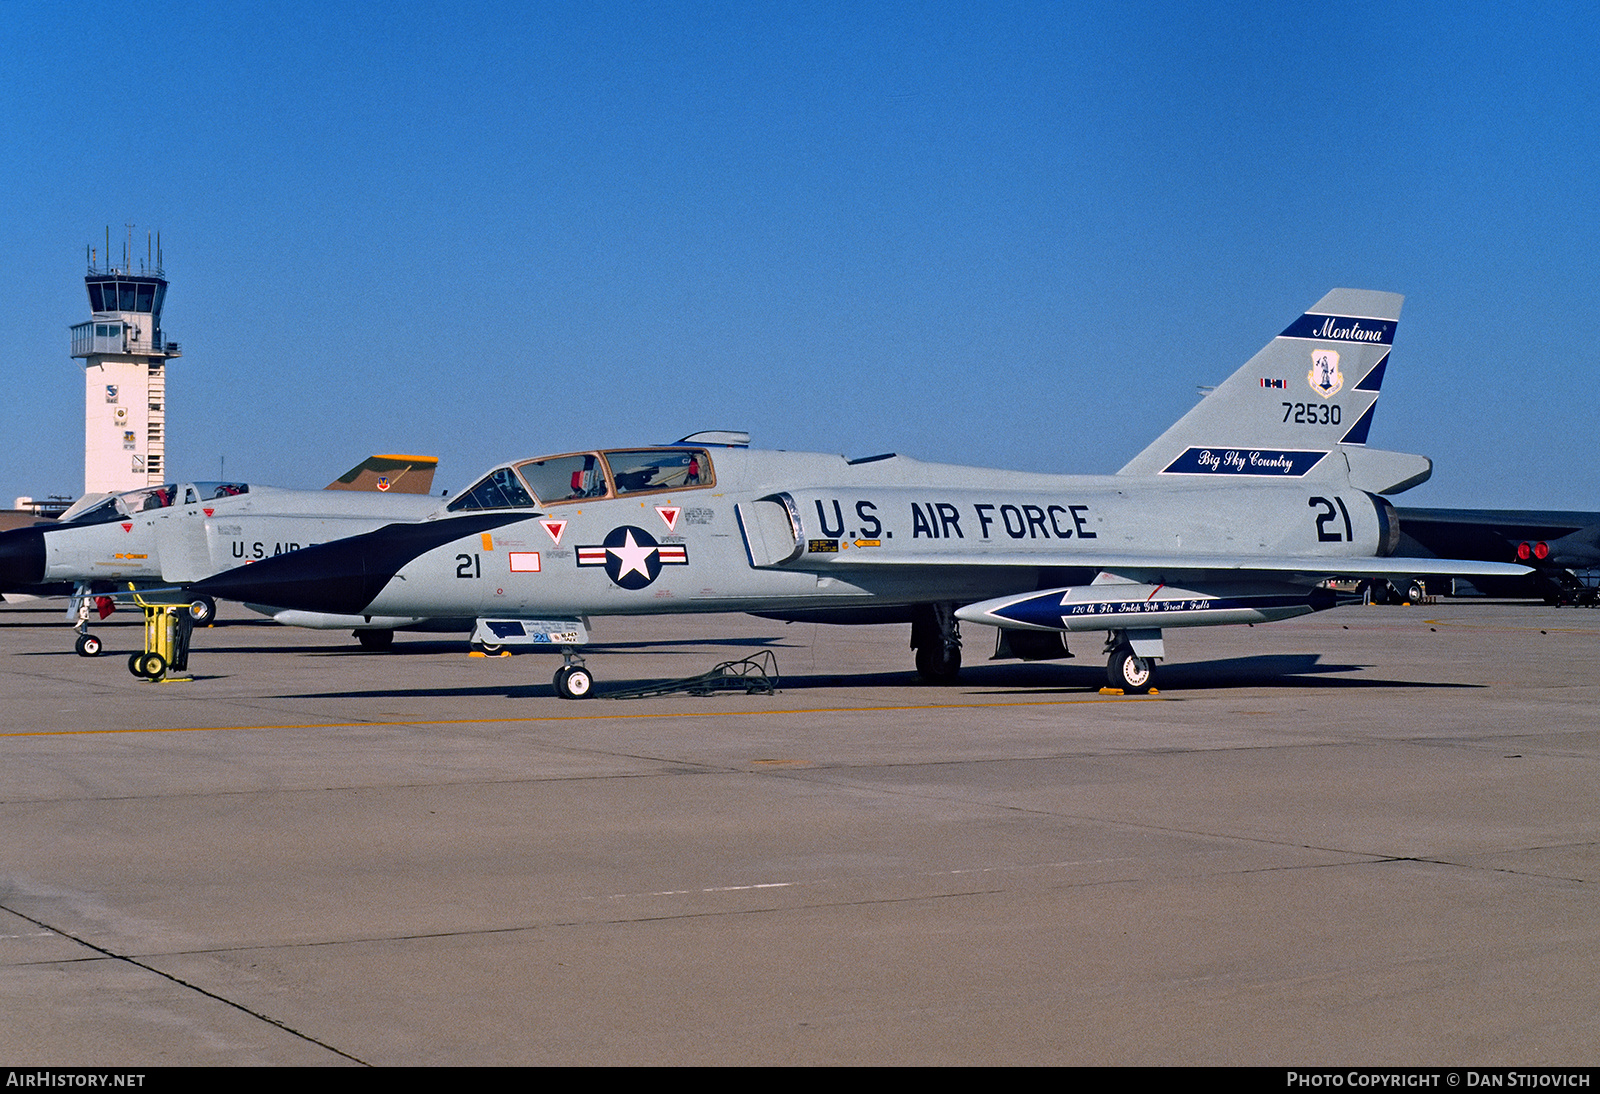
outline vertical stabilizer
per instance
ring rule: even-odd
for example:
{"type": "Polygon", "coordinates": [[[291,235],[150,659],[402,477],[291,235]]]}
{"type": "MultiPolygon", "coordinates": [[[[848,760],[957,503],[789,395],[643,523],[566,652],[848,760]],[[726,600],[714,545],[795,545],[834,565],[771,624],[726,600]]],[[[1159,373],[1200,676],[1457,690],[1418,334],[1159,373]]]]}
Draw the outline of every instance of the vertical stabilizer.
{"type": "Polygon", "coordinates": [[[325,489],[373,491],[413,494],[429,494],[438,461],[438,457],[409,455],[373,455],[328,485],[325,489]]]}
{"type": "Polygon", "coordinates": [[[1335,446],[1365,446],[1404,297],[1399,294],[1336,288],[1285,330],[1122,469],[1118,474],[1266,478],[1303,477],[1346,467],[1335,446]]]}

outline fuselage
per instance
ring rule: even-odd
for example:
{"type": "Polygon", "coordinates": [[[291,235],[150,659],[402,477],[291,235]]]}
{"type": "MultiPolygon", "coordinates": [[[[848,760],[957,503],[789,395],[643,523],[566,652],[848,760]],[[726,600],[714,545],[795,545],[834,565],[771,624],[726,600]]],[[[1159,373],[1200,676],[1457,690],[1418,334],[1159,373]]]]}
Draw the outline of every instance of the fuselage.
{"type": "Polygon", "coordinates": [[[932,464],[897,456],[850,461],[833,455],[671,447],[576,453],[498,468],[412,529],[386,529],[222,576],[212,586],[217,595],[305,610],[386,615],[573,616],[722,611],[801,611],[971,601],[1024,590],[1087,582],[1110,559],[1157,580],[1165,560],[1217,558],[1220,570],[1247,556],[1374,556],[1393,540],[1384,501],[1331,481],[1225,481],[1199,476],[1065,476],[932,464]]]}

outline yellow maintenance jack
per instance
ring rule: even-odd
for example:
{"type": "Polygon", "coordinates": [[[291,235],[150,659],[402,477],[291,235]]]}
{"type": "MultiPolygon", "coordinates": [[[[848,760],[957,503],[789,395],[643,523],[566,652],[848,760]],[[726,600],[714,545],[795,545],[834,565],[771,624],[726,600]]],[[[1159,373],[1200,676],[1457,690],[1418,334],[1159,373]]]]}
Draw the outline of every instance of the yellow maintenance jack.
{"type": "Polygon", "coordinates": [[[193,678],[188,675],[187,662],[193,624],[187,604],[164,604],[147,602],[134,591],[132,596],[144,613],[144,650],[130,655],[129,668],[134,676],[157,682],[187,682],[193,678]]]}

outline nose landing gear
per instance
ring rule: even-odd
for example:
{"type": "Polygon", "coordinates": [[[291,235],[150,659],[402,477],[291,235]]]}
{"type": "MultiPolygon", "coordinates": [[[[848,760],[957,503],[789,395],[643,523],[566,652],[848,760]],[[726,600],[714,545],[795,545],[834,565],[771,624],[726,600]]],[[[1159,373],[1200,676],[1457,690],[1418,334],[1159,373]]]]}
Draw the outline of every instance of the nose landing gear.
{"type": "MultiPolygon", "coordinates": [[[[593,688],[593,676],[580,661],[565,664],[555,673],[553,684],[558,696],[565,699],[584,699],[591,696],[593,688]]],[[[569,657],[576,654],[564,651],[569,657]]]]}

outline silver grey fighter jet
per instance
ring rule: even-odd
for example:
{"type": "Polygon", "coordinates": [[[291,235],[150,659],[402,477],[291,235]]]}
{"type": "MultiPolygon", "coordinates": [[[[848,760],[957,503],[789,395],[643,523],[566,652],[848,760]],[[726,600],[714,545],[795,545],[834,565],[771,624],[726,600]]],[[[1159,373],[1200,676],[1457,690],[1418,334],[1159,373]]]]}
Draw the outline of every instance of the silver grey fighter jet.
{"type": "MultiPolygon", "coordinates": [[[[71,595],[67,618],[78,630],[77,653],[88,657],[100,654],[103,642],[87,629],[92,607],[104,618],[132,585],[160,596],[185,595],[184,588],[203,578],[241,565],[401,521],[418,520],[437,509],[441,499],[428,495],[437,461],[434,456],[371,456],[321,491],[298,491],[238,482],[169,483],[111,495],[86,495],[54,521],[0,533],[0,592],[71,595]]],[[[283,623],[354,630],[364,646],[386,646],[395,627],[419,624],[417,618],[336,618],[319,613],[273,613],[283,623]]],[[[196,623],[205,623],[215,616],[215,600],[196,593],[188,610],[196,623]]]]}
{"type": "MultiPolygon", "coordinates": [[[[951,679],[960,667],[960,621],[999,627],[998,653],[1032,659],[1064,656],[1069,632],[1103,632],[1111,684],[1128,691],[1148,691],[1168,628],[1275,621],[1335,606],[1329,581],[1419,573],[1418,560],[1393,557],[1401,528],[1384,497],[1428,478],[1429,459],[1365,446],[1403,299],[1385,292],[1335,289],[1115,475],[1065,476],[931,464],[892,454],[862,458],[749,450],[744,434],[696,434],[673,445],[574,452],[509,463],[492,471],[419,524],[393,526],[249,565],[198,583],[202,593],[287,609],[348,615],[476,616],[479,643],[560,646],[565,656],[554,685],[565,698],[589,695],[593,680],[579,653],[591,616],[735,611],[828,622],[910,622],[917,667],[926,678],[951,679]]],[[[1465,576],[1526,573],[1512,563],[1429,559],[1423,571],[1465,576]]]]}

